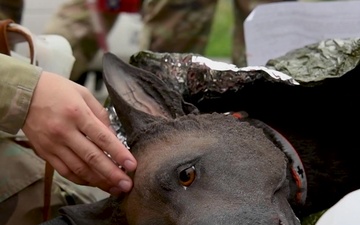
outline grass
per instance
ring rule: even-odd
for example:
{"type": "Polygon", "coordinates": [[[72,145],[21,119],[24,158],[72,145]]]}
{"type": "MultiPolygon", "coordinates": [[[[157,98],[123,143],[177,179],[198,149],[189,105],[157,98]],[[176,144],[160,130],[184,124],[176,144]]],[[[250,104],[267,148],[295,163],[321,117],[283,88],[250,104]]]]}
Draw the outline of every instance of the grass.
{"type": "Polygon", "coordinates": [[[209,40],[208,45],[205,52],[205,56],[212,57],[230,57],[231,55],[232,35],[232,31],[234,23],[234,18],[232,6],[232,1],[228,0],[220,0],[218,2],[217,9],[215,15],[209,40]]]}

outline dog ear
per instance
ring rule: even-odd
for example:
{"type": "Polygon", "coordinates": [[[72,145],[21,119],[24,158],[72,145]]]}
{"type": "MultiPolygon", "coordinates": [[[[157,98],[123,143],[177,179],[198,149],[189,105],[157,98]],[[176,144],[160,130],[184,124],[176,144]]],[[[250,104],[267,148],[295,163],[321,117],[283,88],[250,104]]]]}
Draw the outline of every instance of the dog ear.
{"type": "Polygon", "coordinates": [[[165,120],[172,119],[191,113],[198,113],[196,107],[188,103],[185,103],[181,95],[177,92],[168,88],[165,83],[153,74],[124,62],[111,53],[106,53],[103,58],[103,76],[111,101],[124,128],[127,134],[132,134],[147,124],[155,121],[161,119],[165,120]]]}

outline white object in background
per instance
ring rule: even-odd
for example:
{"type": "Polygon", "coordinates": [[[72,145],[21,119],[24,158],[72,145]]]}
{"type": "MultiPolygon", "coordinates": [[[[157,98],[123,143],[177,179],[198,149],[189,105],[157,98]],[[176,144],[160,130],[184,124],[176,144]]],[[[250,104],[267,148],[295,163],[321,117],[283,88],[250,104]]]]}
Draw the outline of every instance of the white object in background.
{"type": "Polygon", "coordinates": [[[42,68],[47,71],[59,74],[67,78],[69,78],[75,59],[73,55],[72,49],[68,41],[63,37],[59,35],[34,35],[27,27],[14,23],[9,25],[14,29],[20,31],[30,38],[26,41],[25,37],[18,34],[17,36],[16,43],[17,43],[16,50],[11,52],[11,55],[16,58],[29,62],[31,57],[33,60],[32,64],[36,65],[42,68]],[[33,46],[33,51],[28,54],[18,50],[20,45],[25,45],[28,50],[29,46],[33,46]]]}
{"type": "Polygon", "coordinates": [[[37,50],[37,58],[38,66],[43,68],[44,70],[58,74],[63,76],[69,79],[72,70],[75,59],[72,52],[72,49],[68,41],[63,37],[59,35],[37,35],[35,41],[35,47],[37,50]]]}
{"type": "Polygon", "coordinates": [[[348,194],[344,197],[337,203],[327,211],[324,214],[318,221],[315,225],[359,225],[360,223],[360,190],[356,190],[348,194]]]}
{"type": "Polygon", "coordinates": [[[281,2],[262,4],[257,6],[246,19],[244,23],[244,31],[246,47],[246,54],[248,66],[258,66],[265,65],[269,59],[272,59],[283,55],[289,51],[298,48],[330,38],[352,38],[360,36],[360,1],[351,0],[353,1],[333,1],[311,2],[293,1],[295,2],[281,2]]]}
{"type": "MultiPolygon", "coordinates": [[[[69,79],[72,68],[75,61],[70,44],[64,37],[57,35],[33,35],[29,29],[21,25],[14,23],[10,24],[15,30],[22,31],[25,36],[17,34],[22,32],[14,32],[15,36],[10,40],[16,41],[15,43],[25,44],[29,50],[32,45],[33,51],[28,54],[20,53],[17,51],[11,51],[12,57],[16,58],[40,67],[47,71],[55,73],[61,75],[66,78],[69,79]],[[26,35],[28,39],[25,38],[26,35]],[[31,63],[31,59],[33,59],[31,63]]],[[[26,139],[26,136],[21,129],[15,136],[20,139],[26,139]]]]}

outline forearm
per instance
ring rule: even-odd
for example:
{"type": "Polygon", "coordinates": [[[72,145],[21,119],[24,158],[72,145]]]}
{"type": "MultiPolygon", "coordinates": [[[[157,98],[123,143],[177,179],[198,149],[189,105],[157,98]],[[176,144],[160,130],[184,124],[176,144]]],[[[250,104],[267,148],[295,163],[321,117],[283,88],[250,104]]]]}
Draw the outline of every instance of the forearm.
{"type": "Polygon", "coordinates": [[[28,112],[29,107],[33,93],[39,79],[41,71],[41,68],[33,66],[29,64],[7,56],[0,54],[0,130],[4,131],[8,133],[15,134],[23,125],[28,112]]]}

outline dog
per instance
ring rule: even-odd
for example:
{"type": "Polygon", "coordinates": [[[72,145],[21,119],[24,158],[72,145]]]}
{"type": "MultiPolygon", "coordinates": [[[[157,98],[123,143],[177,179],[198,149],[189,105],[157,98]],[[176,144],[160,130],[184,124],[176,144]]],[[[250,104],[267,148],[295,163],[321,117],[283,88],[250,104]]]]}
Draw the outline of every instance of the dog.
{"type": "Polygon", "coordinates": [[[64,207],[61,211],[62,217],[52,220],[50,224],[94,224],[101,225],[110,224],[133,225],[219,224],[234,225],[242,224],[281,225],[300,225],[300,221],[306,216],[329,208],[349,192],[360,188],[360,174],[357,143],[360,111],[357,106],[359,95],[358,89],[360,66],[341,77],[310,84],[293,86],[282,83],[273,83],[261,80],[247,84],[239,91],[224,98],[193,103],[184,100],[182,95],[153,73],[126,63],[110,53],[105,53],[103,63],[103,74],[110,98],[127,136],[127,143],[138,162],[137,171],[128,174],[134,181],[133,189],[128,193],[92,204],[64,207]],[[229,109],[235,113],[222,113],[229,109]]]}

